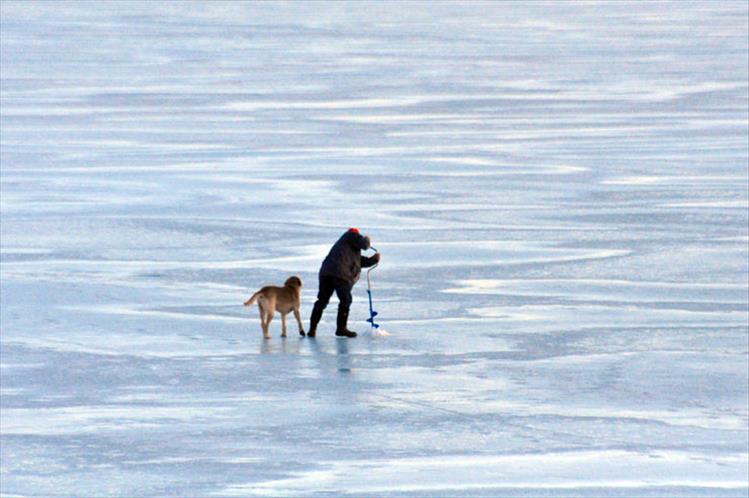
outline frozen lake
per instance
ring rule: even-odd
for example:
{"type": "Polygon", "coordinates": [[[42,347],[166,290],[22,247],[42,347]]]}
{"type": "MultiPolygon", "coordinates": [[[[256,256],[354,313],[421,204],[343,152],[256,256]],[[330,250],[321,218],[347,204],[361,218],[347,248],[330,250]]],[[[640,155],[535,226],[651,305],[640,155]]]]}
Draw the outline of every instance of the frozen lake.
{"type": "Polygon", "coordinates": [[[749,249],[749,55],[747,2],[329,4],[207,3],[3,3],[1,41],[1,323],[0,492],[4,496],[489,496],[732,497],[749,495],[749,249]],[[383,255],[382,265],[372,273],[374,303],[389,337],[372,337],[367,331],[366,282],[355,287],[351,327],[363,334],[355,340],[334,339],[335,297],[325,314],[317,340],[299,339],[292,319],[289,339],[281,339],[278,318],[268,341],[262,339],[257,311],[240,305],[255,289],[298,273],[304,280],[303,315],[307,323],[317,289],[316,270],[329,247],[349,225],[363,229],[383,255]]]}

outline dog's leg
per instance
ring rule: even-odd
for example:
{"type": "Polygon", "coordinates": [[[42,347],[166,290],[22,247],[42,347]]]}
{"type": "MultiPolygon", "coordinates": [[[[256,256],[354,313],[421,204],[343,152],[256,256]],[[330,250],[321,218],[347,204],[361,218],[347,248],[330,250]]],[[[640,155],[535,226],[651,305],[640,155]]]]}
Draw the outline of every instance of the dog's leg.
{"type": "Polygon", "coordinates": [[[266,322],[264,333],[264,335],[266,339],[270,339],[271,337],[269,331],[269,327],[274,315],[273,311],[269,310],[266,315],[266,322]]]}
{"type": "Polygon", "coordinates": [[[266,315],[265,311],[260,303],[258,303],[258,307],[260,316],[261,323],[261,327],[263,334],[266,339],[269,338],[268,332],[267,330],[266,315]]]}
{"type": "Polygon", "coordinates": [[[299,334],[304,337],[305,333],[303,325],[301,318],[299,309],[295,307],[293,310],[294,314],[295,317],[298,323],[299,329],[299,334]]]}
{"type": "Polygon", "coordinates": [[[282,337],[287,337],[287,330],[286,313],[281,313],[282,327],[282,337]]]}

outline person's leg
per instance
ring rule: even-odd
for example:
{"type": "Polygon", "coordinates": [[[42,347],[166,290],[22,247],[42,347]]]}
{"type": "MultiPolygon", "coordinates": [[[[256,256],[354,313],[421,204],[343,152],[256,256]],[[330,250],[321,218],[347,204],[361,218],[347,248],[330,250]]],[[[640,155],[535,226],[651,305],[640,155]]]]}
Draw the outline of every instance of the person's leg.
{"type": "Polygon", "coordinates": [[[351,292],[353,284],[343,281],[338,281],[336,286],[335,291],[339,300],[339,304],[336,327],[336,335],[344,337],[356,337],[356,333],[347,329],[347,323],[349,312],[352,301],[352,296],[351,292]]]}
{"type": "Polygon", "coordinates": [[[333,278],[320,276],[319,279],[319,287],[317,299],[314,305],[310,320],[310,327],[307,336],[315,338],[316,332],[316,328],[329,301],[335,289],[333,278]]]}

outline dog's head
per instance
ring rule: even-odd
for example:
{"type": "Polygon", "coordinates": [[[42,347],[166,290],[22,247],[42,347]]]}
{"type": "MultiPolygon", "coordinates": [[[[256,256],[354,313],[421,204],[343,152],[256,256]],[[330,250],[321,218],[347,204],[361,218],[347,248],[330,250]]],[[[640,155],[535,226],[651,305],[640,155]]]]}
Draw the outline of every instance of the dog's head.
{"type": "Polygon", "coordinates": [[[303,285],[302,279],[296,276],[291,276],[286,280],[284,285],[287,287],[294,288],[301,288],[303,285]]]}

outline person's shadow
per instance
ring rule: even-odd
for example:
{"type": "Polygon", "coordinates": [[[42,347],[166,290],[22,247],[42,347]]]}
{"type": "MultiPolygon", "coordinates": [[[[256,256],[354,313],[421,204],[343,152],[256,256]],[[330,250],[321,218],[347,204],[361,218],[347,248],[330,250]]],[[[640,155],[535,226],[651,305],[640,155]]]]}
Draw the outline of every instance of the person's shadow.
{"type": "Polygon", "coordinates": [[[352,374],[352,369],[351,358],[349,352],[348,339],[336,339],[337,363],[338,371],[343,374],[352,374]]]}
{"type": "MultiPolygon", "coordinates": [[[[348,339],[335,339],[336,354],[335,358],[337,371],[342,374],[347,375],[352,373],[352,361],[349,352],[348,339]]],[[[310,350],[317,360],[321,370],[327,370],[330,366],[331,355],[325,352],[317,340],[313,339],[308,342],[310,350]]]]}

